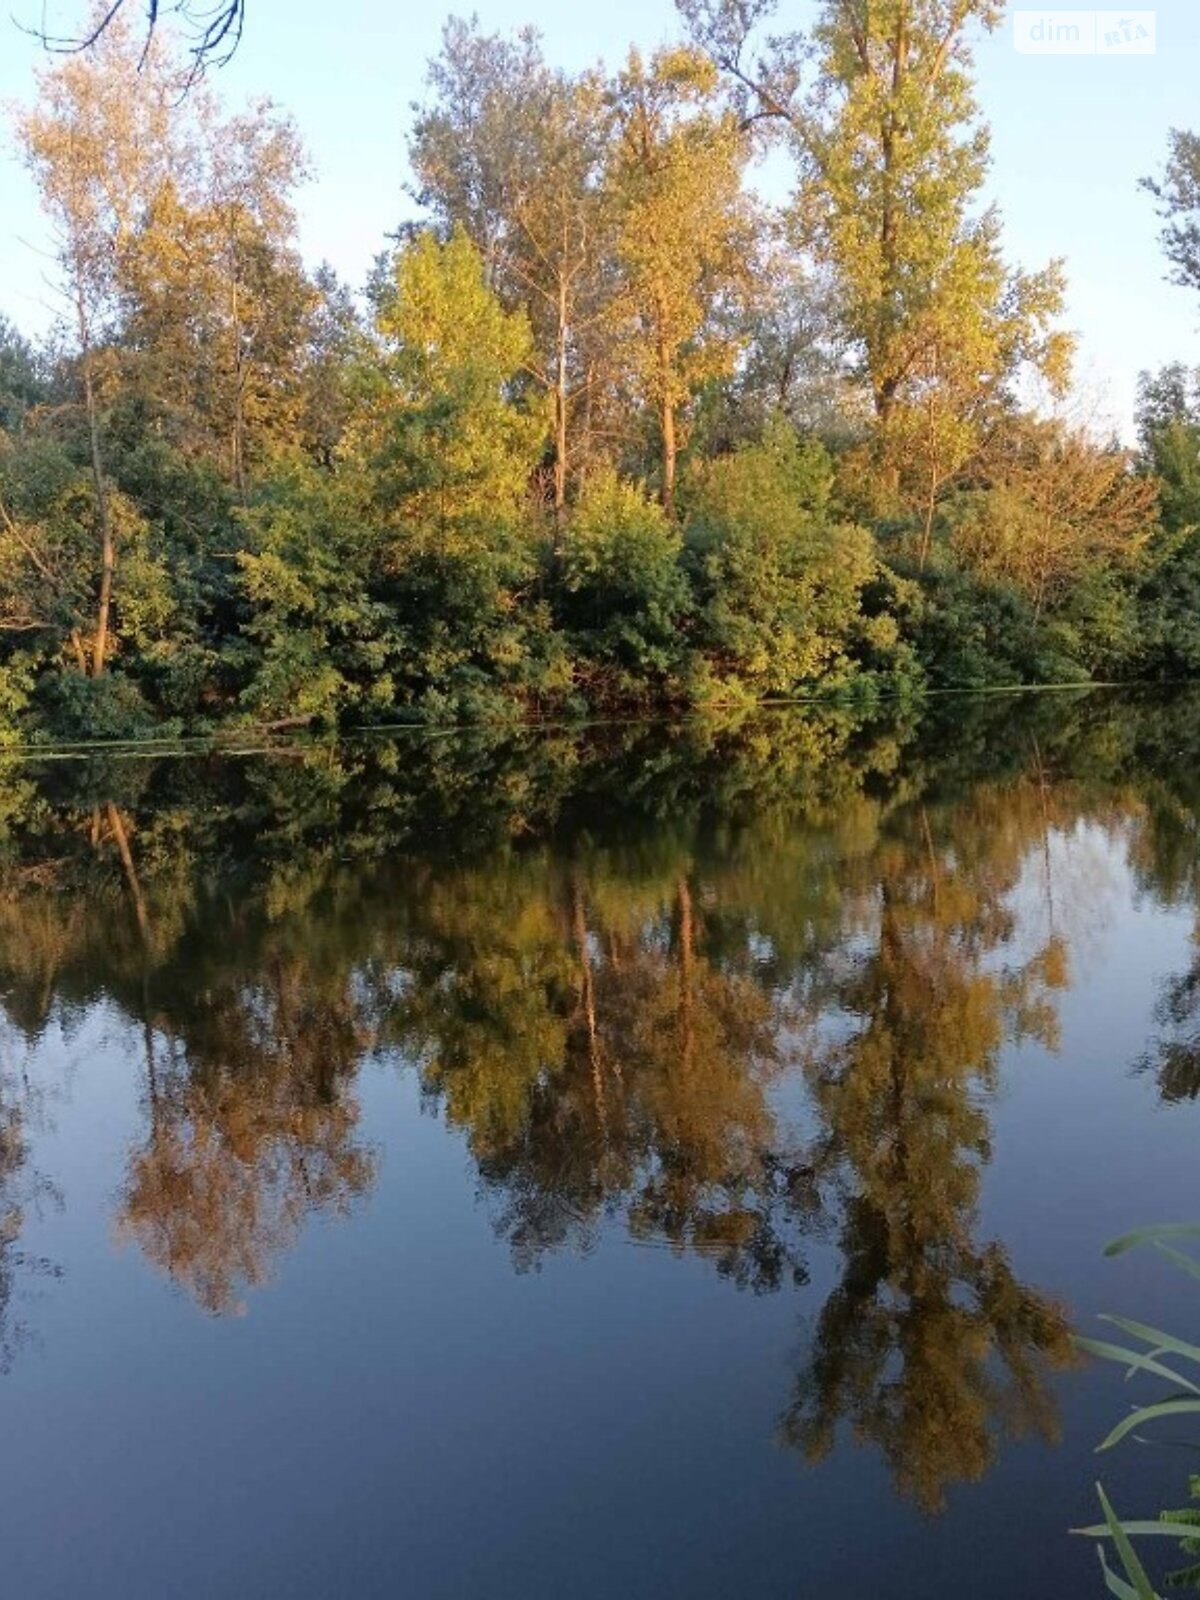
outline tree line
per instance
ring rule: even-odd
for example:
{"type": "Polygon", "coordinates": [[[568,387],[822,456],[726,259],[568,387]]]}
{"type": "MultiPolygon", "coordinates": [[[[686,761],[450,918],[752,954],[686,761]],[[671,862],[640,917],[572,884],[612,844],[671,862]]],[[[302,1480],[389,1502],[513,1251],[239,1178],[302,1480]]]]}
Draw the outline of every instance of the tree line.
{"type": "MultiPolygon", "coordinates": [[[[1200,377],[1180,366],[1143,378],[1136,452],[1071,425],[1042,402],[1067,394],[1072,369],[1061,262],[1030,273],[1006,261],[998,213],[982,203],[989,142],[973,96],[971,32],[999,25],[997,0],[827,0],[809,38],[771,33],[773,0],[680,0],[680,41],[612,69],[565,73],[546,62],[535,33],[491,37],[475,22],[449,21],[408,134],[409,183],[422,220],[397,229],[361,294],[300,258],[295,204],[308,164],[294,124],[267,100],[230,112],[157,31],[148,43],[116,15],[87,52],[51,62],[14,128],[48,216],[63,316],[40,346],[0,323],[0,735],[9,740],[205,732],[235,724],[277,727],[556,716],[828,695],[871,700],[949,687],[1191,675],[1200,665],[1200,377]],[[791,197],[767,206],[753,180],[763,156],[792,162],[791,197]]],[[[1154,192],[1173,276],[1196,288],[1200,142],[1176,131],[1154,192]]]]}

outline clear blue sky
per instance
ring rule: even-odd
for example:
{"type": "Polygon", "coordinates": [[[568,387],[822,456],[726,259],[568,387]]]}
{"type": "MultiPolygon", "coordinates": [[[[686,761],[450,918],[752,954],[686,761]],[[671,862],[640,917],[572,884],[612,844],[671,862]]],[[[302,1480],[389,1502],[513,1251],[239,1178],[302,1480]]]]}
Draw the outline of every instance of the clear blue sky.
{"type": "MultiPolygon", "coordinates": [[[[1069,324],[1081,335],[1079,378],[1084,401],[1128,431],[1137,372],[1177,358],[1200,366],[1200,301],[1165,283],[1152,202],[1136,181],[1160,164],[1170,126],[1200,127],[1200,3],[1196,0],[1159,0],[1156,55],[1137,57],[1032,57],[1016,53],[1011,23],[977,45],[980,100],[993,131],[992,191],[1004,214],[1009,257],[1031,268],[1058,254],[1066,258],[1070,282],[1069,324]]],[[[453,8],[438,0],[342,0],[320,7],[289,0],[249,0],[246,35],[234,62],[218,76],[218,87],[230,100],[266,92],[295,115],[314,159],[317,176],[300,201],[304,249],[314,263],[326,258],[350,281],[360,284],[387,231],[410,209],[403,194],[405,133],[427,57],[436,50],[442,21],[452,10],[476,10],[488,30],[507,30],[529,22],[543,33],[548,58],[569,68],[621,56],[631,41],[649,49],[677,31],[672,0],[606,0],[586,6],[566,0],[474,0],[453,8]]],[[[27,180],[6,145],[0,171],[0,309],[32,331],[48,321],[38,248],[46,239],[27,180]]],[[[0,100],[29,98],[39,50],[8,21],[0,18],[0,100]]],[[[781,0],[780,23],[803,28],[813,11],[812,0],[781,0]]],[[[78,18],[86,0],[49,0],[51,23],[78,18]]],[[[41,0],[11,0],[16,16],[36,21],[41,0]]]]}

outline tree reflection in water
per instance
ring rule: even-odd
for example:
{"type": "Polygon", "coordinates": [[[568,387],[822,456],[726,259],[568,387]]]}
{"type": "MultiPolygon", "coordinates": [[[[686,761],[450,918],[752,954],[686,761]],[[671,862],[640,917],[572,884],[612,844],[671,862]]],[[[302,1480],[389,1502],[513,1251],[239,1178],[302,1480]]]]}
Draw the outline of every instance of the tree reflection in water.
{"type": "MultiPolygon", "coordinates": [[[[839,1241],[842,1264],[781,1425],[784,1438],[812,1460],[831,1450],[841,1425],[881,1451],[902,1490],[933,1511],[952,1482],[982,1477],[1006,1432],[1055,1436],[1049,1373],[1072,1360],[1064,1306],[1019,1280],[1001,1242],[980,1239],[977,1211],[1002,1050],[1023,1037],[1055,1047],[1057,999],[1070,983],[1072,916],[1054,882],[1055,844],[1088,824],[1123,842],[1144,884],[1175,900],[1197,894],[1181,868],[1180,834],[1197,814],[1172,777],[1180,710],[1117,712],[1085,701],[1072,714],[1026,701],[953,729],[867,728],[848,713],[694,725],[668,739],[650,729],[516,734],[290,753],[254,762],[160,762],[37,776],[19,766],[0,773],[0,992],[9,1028],[26,1041],[102,1002],[120,1016],[142,1077],[142,1128],[128,1150],[117,1231],[212,1315],[233,1312],[273,1274],[311,1216],[344,1214],[371,1191],[378,1159],[361,1124],[357,1081],[365,1059],[392,1056],[417,1072],[426,1098],[465,1137],[498,1229],[523,1269],[556,1249],[587,1249],[605,1228],[706,1258],[740,1287],[797,1291],[810,1314],[809,1248],[816,1233],[839,1241]]],[[[0,1100],[0,1301],[12,1295],[26,1150],[18,1101],[0,1100]]],[[[1165,1056],[1164,1097],[1193,1080],[1165,1056]]],[[[1192,976],[1178,992],[1181,1017],[1200,987],[1192,976]]]]}
{"type": "MultiPolygon", "coordinates": [[[[1056,1039],[1053,995],[1066,981],[1063,947],[1057,936],[1017,968],[995,963],[1016,934],[1010,899],[1030,842],[988,831],[999,847],[982,850],[957,814],[952,839],[937,843],[927,810],[907,808],[851,881],[846,949],[833,953],[809,986],[816,1040],[806,1065],[821,1126],[819,1166],[839,1172],[848,1197],[841,1234],[844,1274],[818,1317],[814,1352],[783,1424],[784,1436],[815,1460],[829,1453],[841,1418],[883,1451],[898,1484],[928,1510],[940,1509],[948,1482],[982,1478],[995,1455],[997,1426],[1055,1437],[1055,1414],[1043,1374],[1074,1359],[1065,1308],[1019,1283],[1000,1243],[976,1243],[976,1203],[989,1149],[988,1093],[995,1088],[1004,1039],[1031,1033],[1052,1047],[1056,1039]],[[853,1020],[849,1037],[822,1045],[820,1023],[831,1011],[853,1020]]],[[[1004,797],[1010,822],[1027,797],[1014,791],[1004,797]]]]}

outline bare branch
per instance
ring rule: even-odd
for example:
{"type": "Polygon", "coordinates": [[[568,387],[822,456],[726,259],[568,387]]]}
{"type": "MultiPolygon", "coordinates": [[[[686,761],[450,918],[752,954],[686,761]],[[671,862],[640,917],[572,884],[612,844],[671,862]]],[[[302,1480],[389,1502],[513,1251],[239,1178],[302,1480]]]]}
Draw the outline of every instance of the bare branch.
{"type": "MultiPolygon", "coordinates": [[[[242,38],[247,0],[217,0],[209,6],[202,0],[178,0],[170,9],[182,30],[191,64],[185,82],[190,87],[210,68],[223,66],[232,58],[242,38]]],[[[141,66],[146,62],[161,17],[161,0],[111,0],[82,31],[75,34],[52,34],[44,23],[32,28],[14,18],[17,28],[39,41],[45,49],[54,54],[80,54],[94,47],[128,8],[140,6],[144,13],[144,39],[141,66]]]]}

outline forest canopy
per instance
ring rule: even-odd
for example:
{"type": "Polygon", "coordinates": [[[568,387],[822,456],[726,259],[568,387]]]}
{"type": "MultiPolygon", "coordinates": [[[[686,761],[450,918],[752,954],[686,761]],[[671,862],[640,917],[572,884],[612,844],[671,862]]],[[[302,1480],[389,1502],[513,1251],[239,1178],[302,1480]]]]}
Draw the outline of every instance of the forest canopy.
{"type": "MultiPolygon", "coordinates": [[[[50,56],[13,129],[51,226],[62,318],[40,343],[0,319],[0,738],[7,741],[538,717],[826,696],[870,701],[946,688],[1190,676],[1200,668],[1200,376],[1181,365],[1142,379],[1136,450],[1069,422],[1072,340],[1063,326],[1064,264],[1017,265],[1005,254],[1001,216],[983,200],[990,145],[974,96],[971,40],[1001,20],[996,0],[895,0],[874,8],[826,0],[810,38],[775,35],[772,0],[683,0],[674,44],[572,75],[547,62],[535,32],[493,37],[473,21],[449,20],[401,155],[419,220],[399,223],[362,291],[302,260],[297,199],[310,174],[300,131],[267,99],[231,109],[195,73],[193,46],[118,12],[86,51],[50,56]],[[790,162],[790,195],[768,206],[755,180],[766,150],[790,162]]],[[[1175,130],[1154,194],[1172,277],[1194,289],[1200,142],[1175,130]]]]}

